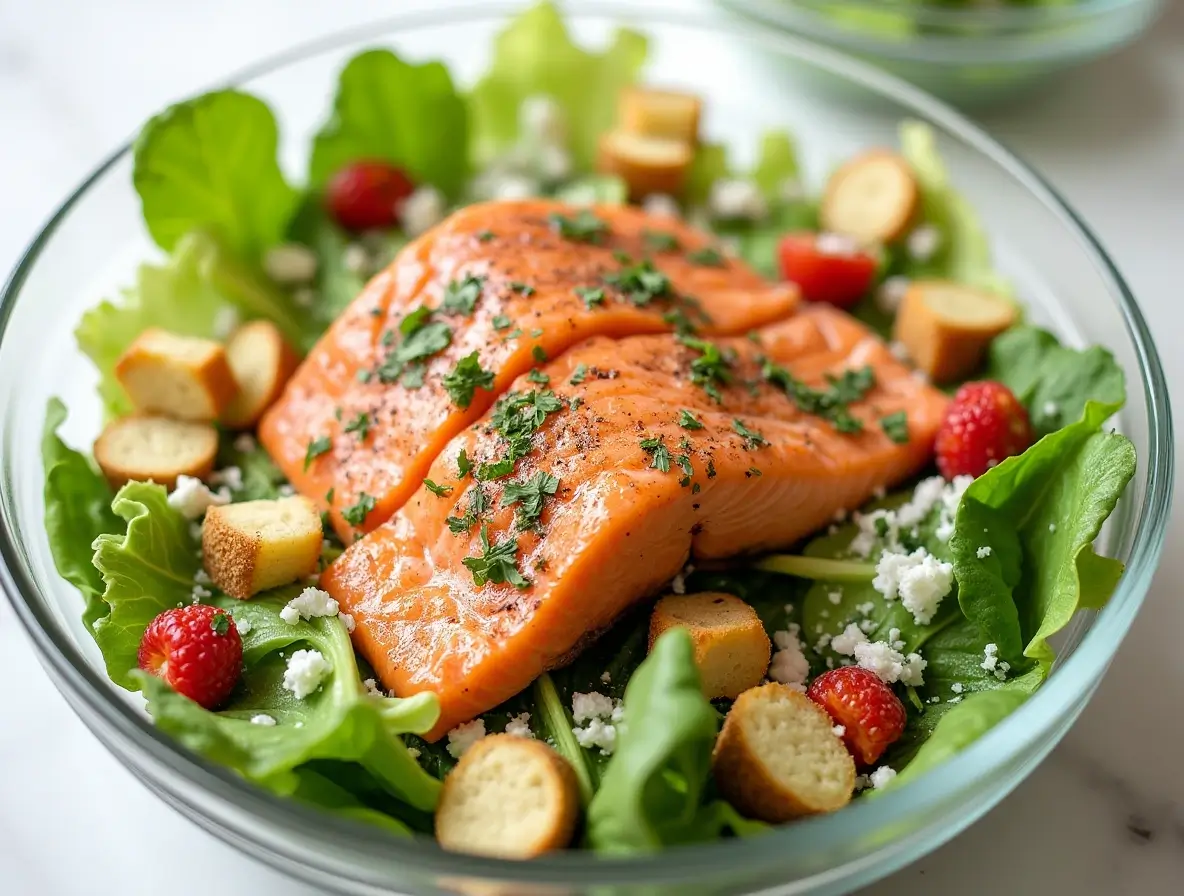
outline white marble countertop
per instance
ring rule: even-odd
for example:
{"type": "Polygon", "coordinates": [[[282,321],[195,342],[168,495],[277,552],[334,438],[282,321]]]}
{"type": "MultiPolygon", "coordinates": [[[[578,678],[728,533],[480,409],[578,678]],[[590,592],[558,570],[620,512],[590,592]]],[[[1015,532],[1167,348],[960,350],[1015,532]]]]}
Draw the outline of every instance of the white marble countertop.
{"type": "MultiPolygon", "coordinates": [[[[946,847],[866,891],[877,896],[1009,893],[1180,894],[1184,872],[1184,778],[1180,764],[1184,739],[1184,604],[1174,586],[1184,578],[1184,533],[1177,521],[1169,533],[1164,563],[1141,614],[1091,705],[1053,756],[994,811],[946,847]]],[[[111,0],[102,4],[63,0],[0,0],[0,269],[5,273],[51,210],[96,162],[166,102],[272,52],[345,25],[364,22],[408,1],[208,0],[111,0]]],[[[140,787],[76,719],[39,669],[6,604],[0,600],[0,681],[5,682],[6,712],[0,726],[0,890],[11,896],[108,893],[186,896],[209,893],[298,896],[312,892],[253,862],[193,826],[140,787]],[[183,848],[183,872],[168,866],[183,848]]],[[[1171,383],[1184,385],[1184,354],[1171,342],[1184,328],[1179,242],[1184,232],[1184,2],[1176,2],[1144,42],[1092,67],[1015,107],[985,116],[985,124],[1041,170],[1093,226],[1130,281],[1160,342],[1171,383]]]]}

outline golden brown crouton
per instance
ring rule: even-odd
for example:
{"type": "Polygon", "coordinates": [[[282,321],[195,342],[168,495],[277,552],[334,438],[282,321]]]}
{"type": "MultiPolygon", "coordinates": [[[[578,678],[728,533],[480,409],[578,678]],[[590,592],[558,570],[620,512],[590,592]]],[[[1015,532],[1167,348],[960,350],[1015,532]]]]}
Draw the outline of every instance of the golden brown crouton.
{"type": "Polygon", "coordinates": [[[481,855],[524,859],[567,846],[574,833],[580,800],[574,773],[566,761],[542,741],[501,734],[486,737],[471,745],[445,779],[435,817],[436,837],[444,849],[481,855]]]}
{"type": "Polygon", "coordinates": [[[640,136],[653,137],[682,142],[692,147],[698,143],[699,122],[702,102],[695,94],[641,87],[628,87],[621,91],[618,114],[618,126],[624,131],[640,136]]]}
{"type": "Polygon", "coordinates": [[[632,197],[642,197],[652,193],[679,194],[693,158],[693,146],[680,140],[642,136],[619,130],[604,134],[600,140],[597,166],[600,173],[616,175],[624,180],[632,197]]]}
{"type": "Polygon", "coordinates": [[[742,693],[727,715],[713,752],[713,775],[722,796],[744,815],[775,824],[802,816],[834,811],[849,803],[854,787],[855,765],[849,752],[835,733],[833,720],[823,709],[801,693],[783,684],[769,683],[742,693]]]}
{"type": "Polygon", "coordinates": [[[701,674],[704,694],[709,698],[734,698],[744,691],[762,683],[769,665],[771,652],[770,641],[760,620],[753,608],[735,596],[725,593],[706,592],[694,594],[666,596],[657,602],[651,617],[649,632],[649,648],[668,629],[681,626],[689,631],[694,646],[695,660],[701,674]]]}
{"type": "Polygon", "coordinates": [[[285,384],[298,365],[299,358],[273,323],[263,320],[250,322],[238,328],[227,342],[226,353],[238,390],[221,418],[228,427],[241,429],[253,426],[267,409],[279,396],[285,384]]]}
{"type": "Polygon", "coordinates": [[[819,209],[820,221],[824,230],[846,235],[866,244],[887,243],[903,237],[909,227],[919,204],[919,190],[911,168],[901,156],[886,150],[872,150],[853,157],[833,173],[826,186],[819,209]]]}
{"type": "Polygon", "coordinates": [[[218,433],[210,424],[180,421],[163,417],[133,416],[113,421],[106,426],[96,441],[93,450],[95,459],[112,486],[117,488],[129,481],[153,481],[171,490],[180,475],[202,478],[208,477],[213,469],[218,447],[218,433]]]}
{"type": "Polygon", "coordinates": [[[261,591],[290,583],[317,572],[323,537],[321,520],[313,501],[297,496],[270,500],[261,500],[211,507],[207,513],[202,531],[203,563],[215,586],[233,597],[247,599],[261,591]]]}
{"type": "Polygon", "coordinates": [[[213,421],[218,419],[234,397],[237,387],[223,347],[215,341],[173,334],[156,327],[142,332],[115,363],[115,375],[140,413],[158,414],[182,420],[213,421]]]}
{"type": "Polygon", "coordinates": [[[913,362],[936,383],[955,381],[973,373],[980,365],[992,339],[1010,327],[1017,320],[1017,307],[1006,299],[996,295],[949,281],[913,281],[905,291],[894,325],[894,339],[904,346],[913,362]]]}

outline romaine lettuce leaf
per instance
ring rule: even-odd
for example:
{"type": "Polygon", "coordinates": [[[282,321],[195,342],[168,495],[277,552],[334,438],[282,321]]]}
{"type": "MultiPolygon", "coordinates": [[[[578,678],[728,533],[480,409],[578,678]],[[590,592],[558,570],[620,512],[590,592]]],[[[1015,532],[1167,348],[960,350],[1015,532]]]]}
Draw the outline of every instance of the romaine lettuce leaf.
{"type": "Polygon", "coordinates": [[[340,74],[332,115],[314,139],[309,165],[309,182],[314,188],[324,184],[338,169],[358,160],[384,160],[403,168],[415,182],[431,184],[450,196],[458,196],[468,176],[469,122],[464,101],[456,91],[447,68],[439,61],[416,65],[405,62],[388,50],[374,49],[352,57],[340,74]]]}
{"type": "Polygon", "coordinates": [[[602,52],[585,51],[573,42],[555,5],[544,1],[517,16],[496,39],[491,69],[474,87],[469,98],[474,157],[480,165],[513,146],[517,140],[519,107],[524,99],[538,95],[551,96],[564,111],[569,135],[568,146],[577,174],[593,170],[599,137],[615,123],[619,90],[635,82],[647,56],[647,39],[640,33],[626,29],[618,29],[610,46],[602,52]]]}
{"type": "Polygon", "coordinates": [[[142,128],[134,147],[133,183],[141,199],[145,223],[154,240],[166,251],[172,251],[182,237],[197,229],[216,234],[232,252],[249,261],[258,260],[266,249],[280,242],[298,202],[297,192],[286,182],[277,162],[278,131],[272,111],[261,99],[233,90],[220,90],[177,104],[156,115],[142,128]]]}

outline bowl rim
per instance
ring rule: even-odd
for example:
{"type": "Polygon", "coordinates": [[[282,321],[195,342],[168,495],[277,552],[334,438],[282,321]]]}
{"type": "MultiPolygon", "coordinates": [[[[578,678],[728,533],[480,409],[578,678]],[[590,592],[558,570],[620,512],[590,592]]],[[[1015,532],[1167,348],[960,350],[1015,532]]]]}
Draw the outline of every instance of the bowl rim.
{"type": "MultiPolygon", "coordinates": [[[[313,830],[375,866],[447,877],[544,884],[673,882],[709,878],[723,867],[771,867],[776,861],[835,841],[835,830],[856,841],[905,814],[920,814],[940,806],[986,774],[999,771],[1045,741],[1054,721],[1084,704],[1089,695],[1080,684],[1095,682],[1118,648],[1145,595],[1163,547],[1174,473],[1170,406],[1165,375],[1149,329],[1130,289],[1094,234],[1055,189],[1019,157],[951,107],[923,91],[844,54],[790,35],[766,33],[749,23],[724,20],[710,11],[661,8],[640,10],[620,2],[593,2],[565,12],[568,20],[609,19],[619,26],[655,24],[719,32],[762,46],[904,106],[984,154],[1048,206],[1089,252],[1118,304],[1139,366],[1147,409],[1146,487],[1126,570],[1107,606],[1060,669],[1011,715],[970,746],[924,775],[925,788],[913,783],[848,807],[844,812],[805,820],[759,837],[672,848],[648,855],[610,858],[576,850],[521,863],[446,852],[424,836],[405,840],[275,795],[192,752],[153,726],[146,715],[117,694],[111,682],[91,665],[37,597],[38,585],[23,564],[7,502],[0,502],[0,586],[63,696],[110,750],[113,737],[205,793],[296,837],[313,830]]],[[[298,44],[215,82],[215,87],[240,84],[305,59],[369,39],[379,43],[391,32],[446,25],[455,16],[496,23],[522,8],[519,3],[442,0],[431,10],[395,14],[298,44]]],[[[133,148],[130,140],[108,155],[57,208],[26,248],[0,291],[0,345],[23,287],[41,252],[74,206],[133,148]]],[[[173,799],[189,804],[200,823],[229,840],[252,841],[265,855],[338,875],[342,866],[322,861],[290,839],[287,853],[248,822],[226,826],[223,816],[172,791],[173,799]]],[[[891,862],[897,838],[854,857],[850,864],[875,877],[887,873],[923,850],[891,862]]],[[[965,825],[958,823],[924,845],[934,849],[965,825]]],[[[836,867],[799,880],[808,883],[835,880],[836,867]]]]}

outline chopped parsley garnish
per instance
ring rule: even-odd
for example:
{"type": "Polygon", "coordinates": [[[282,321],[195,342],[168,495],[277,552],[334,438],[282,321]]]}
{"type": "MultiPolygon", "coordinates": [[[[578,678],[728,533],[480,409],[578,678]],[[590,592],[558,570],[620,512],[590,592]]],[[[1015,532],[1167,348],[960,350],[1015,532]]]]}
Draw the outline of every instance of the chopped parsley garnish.
{"type": "Polygon", "coordinates": [[[466,450],[462,448],[457,457],[458,478],[463,478],[469,473],[472,468],[472,464],[467,454],[466,450]]]}
{"type": "Polygon", "coordinates": [[[321,436],[314,439],[308,443],[303,467],[306,472],[311,465],[313,460],[331,450],[332,444],[331,439],[327,436],[321,436]]]}
{"type": "Polygon", "coordinates": [[[453,486],[439,485],[429,478],[424,478],[424,486],[435,495],[441,497],[445,497],[451,494],[453,490],[453,486]]]}
{"type": "Polygon", "coordinates": [[[531,351],[532,357],[536,362],[542,363],[547,361],[547,355],[542,346],[536,344],[533,346],[531,351]]]}
{"type": "Polygon", "coordinates": [[[690,430],[698,430],[703,429],[705,425],[690,410],[682,409],[679,414],[678,425],[683,428],[690,430]]]}
{"type": "Polygon", "coordinates": [[[530,336],[536,338],[544,334],[544,330],[541,328],[535,328],[530,331],[530,336]]]}
{"type": "Polygon", "coordinates": [[[714,464],[713,458],[709,458],[707,466],[707,477],[711,479],[715,478],[717,474],[714,464]]]}
{"type": "Polygon", "coordinates": [[[686,259],[696,265],[715,267],[721,267],[725,265],[725,260],[723,255],[716,249],[712,247],[706,247],[687,253],[686,259]]]}
{"type": "Polygon", "coordinates": [[[648,260],[644,260],[633,265],[624,267],[619,271],[606,273],[603,278],[606,283],[620,291],[625,299],[639,306],[645,306],[655,299],[669,297],[672,293],[671,281],[648,260]]]}
{"type": "Polygon", "coordinates": [[[491,230],[485,229],[480,231],[475,235],[480,242],[487,242],[495,238],[495,234],[491,230]]]}
{"type": "Polygon", "coordinates": [[[734,432],[741,436],[744,441],[745,450],[752,450],[769,444],[768,440],[759,432],[748,428],[739,418],[734,418],[732,427],[734,432]]]}
{"type": "Polygon", "coordinates": [[[698,482],[694,482],[692,486],[692,494],[699,494],[701,490],[701,486],[698,482]]]}
{"type": "Polygon", "coordinates": [[[576,410],[582,405],[583,401],[582,397],[578,396],[573,396],[569,402],[569,408],[572,412],[576,410]]]}
{"type": "Polygon", "coordinates": [[[691,382],[702,387],[708,396],[718,403],[723,399],[718,387],[730,383],[732,378],[731,361],[716,344],[692,337],[680,337],[682,344],[697,351],[701,354],[691,362],[691,382]]]}
{"type": "Polygon", "coordinates": [[[875,384],[875,377],[873,369],[868,365],[862,368],[845,370],[838,378],[828,374],[826,377],[836,401],[845,404],[860,400],[875,384]]]}
{"type": "Polygon", "coordinates": [[[498,479],[511,474],[514,470],[515,462],[511,459],[503,459],[501,460],[481,465],[476,472],[476,476],[479,480],[488,481],[498,479]]]}
{"type": "Polygon", "coordinates": [[[497,314],[492,320],[492,326],[497,330],[503,330],[509,328],[512,324],[511,318],[504,314],[497,314]]]}
{"type": "Polygon", "coordinates": [[[696,326],[684,310],[680,308],[676,308],[668,311],[663,314],[663,321],[671,326],[677,335],[681,336],[692,335],[696,332],[696,326]]]}
{"type": "Polygon", "coordinates": [[[626,252],[620,249],[614,249],[611,256],[619,263],[623,265],[627,265],[632,264],[633,258],[626,252]]]}
{"type": "Polygon", "coordinates": [[[546,385],[550,383],[550,377],[546,374],[537,368],[532,368],[527,376],[528,381],[542,385],[546,385]]]}
{"type": "Polygon", "coordinates": [[[819,390],[808,386],[795,378],[785,369],[766,360],[761,374],[768,381],[782,388],[799,409],[806,413],[822,417],[830,422],[835,429],[842,433],[856,433],[862,431],[862,423],[849,412],[847,405],[862,398],[875,384],[874,372],[870,366],[854,370],[846,370],[839,376],[827,375],[828,388],[819,390]]]}
{"type": "Polygon", "coordinates": [[[512,482],[506,484],[501,502],[503,507],[517,504],[516,519],[517,528],[524,531],[535,528],[538,524],[546,498],[556,494],[559,483],[559,478],[541,470],[524,482],[512,482]]]}
{"type": "Polygon", "coordinates": [[[680,454],[675,456],[675,461],[682,470],[688,479],[692,476],[694,472],[691,457],[687,454],[680,454]]]}
{"type": "Polygon", "coordinates": [[[345,433],[356,433],[359,442],[365,442],[370,430],[372,423],[369,413],[365,412],[361,412],[343,428],[345,433]]]}
{"type": "Polygon", "coordinates": [[[452,371],[444,376],[442,382],[454,404],[463,409],[470,405],[477,388],[491,390],[494,383],[494,373],[480,367],[478,352],[474,351],[458,361],[452,371]]]}
{"type": "Polygon", "coordinates": [[[450,516],[446,518],[446,523],[452,533],[458,535],[467,532],[475,523],[479,517],[487,509],[487,499],[480,486],[474,486],[469,492],[469,508],[463,517],[450,516]]]}
{"type": "Polygon", "coordinates": [[[344,520],[352,526],[359,527],[364,523],[366,517],[376,506],[376,499],[365,492],[361,492],[356,502],[342,511],[342,515],[344,520]]]}
{"type": "Polygon", "coordinates": [[[400,333],[404,336],[408,336],[426,324],[432,313],[431,309],[424,306],[420,306],[409,313],[400,321],[399,328],[400,333]]]}
{"type": "Polygon", "coordinates": [[[750,467],[746,472],[746,477],[759,477],[763,475],[761,469],[754,467],[750,467]]]}
{"type": "Polygon", "coordinates": [[[549,217],[550,226],[561,236],[574,242],[601,243],[608,231],[608,224],[587,209],[583,209],[573,216],[567,216],[557,213],[552,213],[549,217]]]}
{"type": "MultiPolygon", "coordinates": [[[[452,331],[445,323],[428,321],[432,310],[421,307],[409,313],[400,323],[399,329],[404,338],[402,342],[390,352],[376,371],[381,382],[388,384],[399,380],[409,365],[427,358],[446,348],[451,343],[452,331]]],[[[403,384],[411,388],[422,385],[422,371],[417,375],[411,375],[411,383],[404,380],[403,384]]]]}
{"type": "Polygon", "coordinates": [[[680,244],[676,236],[670,232],[645,230],[643,233],[643,239],[648,247],[657,252],[668,252],[680,250],[680,244]]]}
{"type": "Polygon", "coordinates": [[[521,337],[523,332],[521,328],[516,328],[506,335],[505,339],[515,339],[521,337]]]}
{"type": "Polygon", "coordinates": [[[490,544],[488,536],[488,525],[482,527],[480,535],[482,550],[481,556],[464,558],[462,563],[471,571],[475,585],[479,587],[491,582],[497,584],[508,583],[520,589],[524,589],[530,587],[530,581],[523,576],[517,566],[518,539],[509,538],[495,545],[490,544]]]}
{"type": "Polygon", "coordinates": [[[671,454],[664,442],[664,436],[655,438],[648,438],[640,440],[640,447],[651,455],[651,467],[664,473],[670,471],[671,454]]]}
{"type": "Polygon", "coordinates": [[[603,304],[605,300],[605,292],[603,288],[589,287],[575,287],[574,291],[577,297],[583,301],[586,307],[590,309],[603,304]]]}
{"type": "Polygon", "coordinates": [[[450,281],[445,288],[441,307],[445,314],[454,314],[471,315],[480,297],[485,278],[471,275],[459,280],[450,281]]]}
{"type": "Polygon", "coordinates": [[[584,382],[587,376],[587,365],[583,363],[579,363],[576,367],[569,381],[569,385],[578,385],[584,382]]]}
{"type": "Polygon", "coordinates": [[[335,495],[335,488],[331,487],[325,494],[324,499],[328,504],[332,505],[334,501],[335,495]]]}
{"type": "Polygon", "coordinates": [[[404,371],[400,378],[401,385],[408,389],[417,389],[423,387],[425,370],[424,365],[420,363],[416,363],[407,367],[404,371]]]}
{"type": "Polygon", "coordinates": [[[364,384],[369,382],[373,375],[372,371],[367,369],[359,369],[356,374],[356,378],[359,382],[364,384]]]}
{"type": "Polygon", "coordinates": [[[534,287],[526,283],[514,281],[510,283],[509,286],[511,290],[526,297],[533,295],[536,291],[534,287]]]}
{"type": "Polygon", "coordinates": [[[228,633],[230,625],[230,618],[225,612],[218,612],[210,620],[210,627],[216,635],[223,636],[228,633]]]}
{"type": "Polygon", "coordinates": [[[490,419],[490,429],[502,436],[508,444],[504,457],[496,462],[482,465],[477,472],[478,478],[485,480],[496,479],[509,474],[513,471],[516,460],[529,454],[532,449],[532,435],[542,426],[548,415],[562,410],[566,405],[551,390],[537,390],[526,393],[510,392],[502,396],[494,406],[490,419]]]}
{"type": "Polygon", "coordinates": [[[907,444],[910,438],[908,427],[907,412],[900,411],[881,418],[880,425],[887,436],[894,442],[898,444],[907,444]]]}

